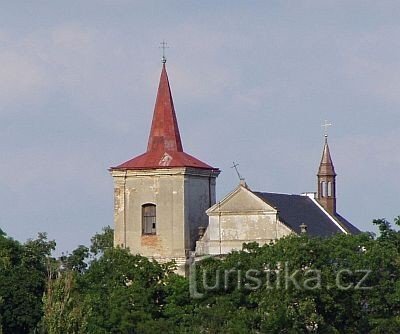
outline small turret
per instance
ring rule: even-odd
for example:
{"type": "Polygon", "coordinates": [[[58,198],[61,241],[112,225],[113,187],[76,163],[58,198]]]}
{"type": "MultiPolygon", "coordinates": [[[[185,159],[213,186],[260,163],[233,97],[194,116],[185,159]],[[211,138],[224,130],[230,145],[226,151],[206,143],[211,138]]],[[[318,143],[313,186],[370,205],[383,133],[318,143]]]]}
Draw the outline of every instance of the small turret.
{"type": "Polygon", "coordinates": [[[325,134],[325,142],[322,156],[317,176],[318,182],[317,198],[319,202],[330,214],[335,215],[336,213],[336,175],[334,167],[330,153],[328,142],[328,136],[329,135],[325,134]]]}

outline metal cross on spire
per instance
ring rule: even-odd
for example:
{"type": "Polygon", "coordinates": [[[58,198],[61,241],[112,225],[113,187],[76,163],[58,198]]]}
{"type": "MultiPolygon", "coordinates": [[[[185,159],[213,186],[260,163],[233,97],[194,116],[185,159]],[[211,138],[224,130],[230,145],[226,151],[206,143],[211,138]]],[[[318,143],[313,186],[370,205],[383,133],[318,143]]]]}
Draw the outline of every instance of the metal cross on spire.
{"type": "Polygon", "coordinates": [[[241,176],[237,167],[240,165],[238,164],[234,162],[233,161],[233,166],[230,167],[233,168],[234,168],[237,174],[240,181],[244,181],[244,178],[241,176]]]}
{"type": "Polygon", "coordinates": [[[324,134],[327,139],[328,135],[328,130],[329,126],[333,126],[332,125],[330,122],[329,124],[327,120],[325,120],[324,124],[322,126],[324,129],[324,134]]]}
{"type": "Polygon", "coordinates": [[[166,58],[165,53],[165,49],[170,48],[167,46],[167,42],[165,42],[164,40],[159,44],[162,46],[158,47],[162,49],[162,63],[165,64],[167,59],[166,58]]]}

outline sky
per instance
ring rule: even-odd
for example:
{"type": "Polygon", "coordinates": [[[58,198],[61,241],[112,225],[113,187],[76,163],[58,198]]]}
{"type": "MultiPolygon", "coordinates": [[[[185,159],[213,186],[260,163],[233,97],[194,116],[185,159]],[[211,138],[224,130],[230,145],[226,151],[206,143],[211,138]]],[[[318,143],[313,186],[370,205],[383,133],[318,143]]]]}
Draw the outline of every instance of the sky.
{"type": "Polygon", "coordinates": [[[145,152],[161,67],[160,41],[167,40],[167,68],[184,148],[186,152],[222,170],[217,182],[217,198],[221,198],[237,186],[238,178],[231,166],[236,161],[251,190],[295,194],[316,190],[316,174],[321,157],[324,138],[322,125],[326,119],[334,125],[329,128],[329,143],[337,175],[337,210],[361,230],[376,231],[371,220],[384,217],[391,221],[400,214],[399,198],[400,188],[400,1],[311,0],[285,1],[130,1],[126,0],[10,1],[1,0],[0,5],[0,226],[9,236],[21,241],[36,237],[38,232],[47,232],[50,239],[56,239],[58,252],[71,251],[80,244],[88,245],[90,237],[107,225],[113,225],[113,184],[108,169],[145,152]]]}

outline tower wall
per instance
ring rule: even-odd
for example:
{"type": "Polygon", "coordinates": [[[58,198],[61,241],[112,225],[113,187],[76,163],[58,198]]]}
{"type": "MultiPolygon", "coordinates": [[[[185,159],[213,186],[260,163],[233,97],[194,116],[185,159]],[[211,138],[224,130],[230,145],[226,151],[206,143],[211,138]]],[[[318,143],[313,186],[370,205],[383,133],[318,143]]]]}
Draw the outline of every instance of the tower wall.
{"type": "Polygon", "coordinates": [[[207,226],[208,218],[205,212],[209,206],[215,203],[215,179],[218,174],[213,171],[189,168],[176,168],[164,169],[144,170],[111,171],[114,181],[114,220],[115,226],[114,245],[129,248],[132,253],[154,258],[161,261],[173,259],[185,259],[188,251],[194,249],[198,234],[198,226],[207,226]],[[156,230],[154,234],[143,234],[143,213],[142,205],[151,204],[156,205],[156,230]]]}
{"type": "Polygon", "coordinates": [[[185,177],[185,221],[188,228],[187,233],[187,239],[186,248],[193,251],[195,248],[196,242],[199,237],[199,227],[204,227],[205,229],[208,225],[208,217],[206,213],[206,210],[216,203],[216,178],[219,172],[211,171],[210,170],[202,171],[191,169],[185,177]]]}
{"type": "Polygon", "coordinates": [[[114,182],[114,220],[115,224],[114,245],[129,248],[132,253],[156,259],[161,262],[173,259],[177,261],[178,266],[184,263],[190,251],[195,251],[195,244],[199,234],[199,226],[206,227],[209,222],[205,211],[215,203],[215,180],[220,171],[184,152],[183,148],[164,59],[159,83],[151,128],[146,152],[110,169],[114,182]]]}
{"type": "Polygon", "coordinates": [[[318,186],[317,197],[318,202],[331,214],[334,215],[336,214],[336,183],[335,176],[327,175],[318,175],[318,181],[317,188],[318,186]]]}

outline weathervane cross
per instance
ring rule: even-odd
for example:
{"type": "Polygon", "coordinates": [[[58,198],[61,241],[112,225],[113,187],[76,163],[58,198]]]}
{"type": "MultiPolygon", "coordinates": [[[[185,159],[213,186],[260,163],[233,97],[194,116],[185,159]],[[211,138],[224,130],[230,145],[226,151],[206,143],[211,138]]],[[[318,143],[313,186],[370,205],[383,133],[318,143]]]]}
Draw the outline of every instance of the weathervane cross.
{"type": "Polygon", "coordinates": [[[233,161],[233,166],[230,167],[233,168],[234,168],[237,174],[240,181],[243,181],[244,179],[240,174],[238,168],[236,168],[240,165],[238,164],[234,162],[233,161]]]}
{"type": "Polygon", "coordinates": [[[162,63],[165,64],[166,62],[165,49],[170,48],[167,46],[167,42],[165,42],[164,40],[159,44],[162,46],[158,47],[162,49],[162,63]]]}
{"type": "Polygon", "coordinates": [[[327,120],[325,120],[324,124],[322,126],[324,129],[324,133],[325,137],[328,137],[328,130],[329,126],[333,126],[332,125],[330,122],[329,124],[327,120]]]}

